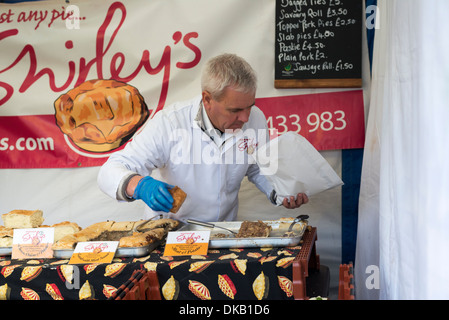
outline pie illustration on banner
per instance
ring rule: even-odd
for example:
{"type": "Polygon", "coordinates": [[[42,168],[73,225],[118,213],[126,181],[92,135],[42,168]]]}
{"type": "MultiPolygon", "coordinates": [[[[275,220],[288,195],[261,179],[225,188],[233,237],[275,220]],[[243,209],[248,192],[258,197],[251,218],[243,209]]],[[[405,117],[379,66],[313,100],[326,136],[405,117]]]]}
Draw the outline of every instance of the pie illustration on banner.
{"type": "Polygon", "coordinates": [[[97,153],[107,152],[118,148],[131,138],[147,119],[150,113],[144,100],[136,88],[125,83],[113,80],[99,80],[86,81],[73,89],[60,96],[54,103],[56,123],[60,129],[77,147],[86,151],[97,153]]]}

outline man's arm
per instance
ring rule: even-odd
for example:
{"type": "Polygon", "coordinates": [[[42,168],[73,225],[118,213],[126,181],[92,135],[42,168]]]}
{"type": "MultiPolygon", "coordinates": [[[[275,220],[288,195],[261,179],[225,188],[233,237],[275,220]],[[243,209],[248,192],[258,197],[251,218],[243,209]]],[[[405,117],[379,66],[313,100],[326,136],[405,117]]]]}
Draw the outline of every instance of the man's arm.
{"type": "Polygon", "coordinates": [[[139,175],[135,175],[129,180],[125,190],[126,190],[126,194],[129,198],[133,198],[134,192],[138,184],[143,177],[139,175]]]}

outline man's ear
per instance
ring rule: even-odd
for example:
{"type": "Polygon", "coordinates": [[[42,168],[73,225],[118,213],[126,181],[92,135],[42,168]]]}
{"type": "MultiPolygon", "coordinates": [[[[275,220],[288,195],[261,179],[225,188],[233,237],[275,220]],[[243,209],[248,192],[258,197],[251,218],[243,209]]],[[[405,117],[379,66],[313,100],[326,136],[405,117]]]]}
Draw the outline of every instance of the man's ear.
{"type": "Polygon", "coordinates": [[[207,91],[203,91],[202,94],[202,99],[204,107],[208,110],[211,108],[211,102],[212,98],[211,94],[207,91]]]}

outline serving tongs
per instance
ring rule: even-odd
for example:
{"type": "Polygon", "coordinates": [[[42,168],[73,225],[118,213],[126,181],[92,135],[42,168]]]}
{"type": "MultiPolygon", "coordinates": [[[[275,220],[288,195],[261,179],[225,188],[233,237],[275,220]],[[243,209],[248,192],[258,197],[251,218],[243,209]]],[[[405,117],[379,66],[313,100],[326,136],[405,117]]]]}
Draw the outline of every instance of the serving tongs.
{"type": "Polygon", "coordinates": [[[303,221],[308,219],[310,217],[307,215],[300,215],[296,217],[290,225],[288,229],[284,234],[284,235],[282,236],[287,237],[292,235],[293,226],[297,223],[299,223],[303,221]]]}
{"type": "Polygon", "coordinates": [[[193,219],[187,219],[186,221],[191,224],[194,224],[202,226],[209,228],[219,228],[227,231],[231,233],[235,237],[237,234],[238,233],[234,231],[220,226],[218,226],[212,223],[201,221],[193,219]]]}
{"type": "Polygon", "coordinates": [[[154,216],[134,226],[133,230],[131,231],[135,232],[139,232],[138,230],[139,228],[147,223],[152,220],[156,218],[160,218],[159,219],[163,217],[163,215],[161,214],[154,216]]]}

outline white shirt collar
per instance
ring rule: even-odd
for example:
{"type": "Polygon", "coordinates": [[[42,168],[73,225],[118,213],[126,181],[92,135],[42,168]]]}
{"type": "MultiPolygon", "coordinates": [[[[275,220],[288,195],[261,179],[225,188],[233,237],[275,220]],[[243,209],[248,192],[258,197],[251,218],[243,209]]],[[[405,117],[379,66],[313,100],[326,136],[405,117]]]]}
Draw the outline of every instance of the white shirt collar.
{"type": "Polygon", "coordinates": [[[200,105],[200,109],[195,120],[197,121],[197,123],[203,130],[219,147],[228,139],[234,136],[234,134],[225,132],[223,133],[219,130],[215,128],[211,122],[205,109],[201,100],[200,105]]]}

